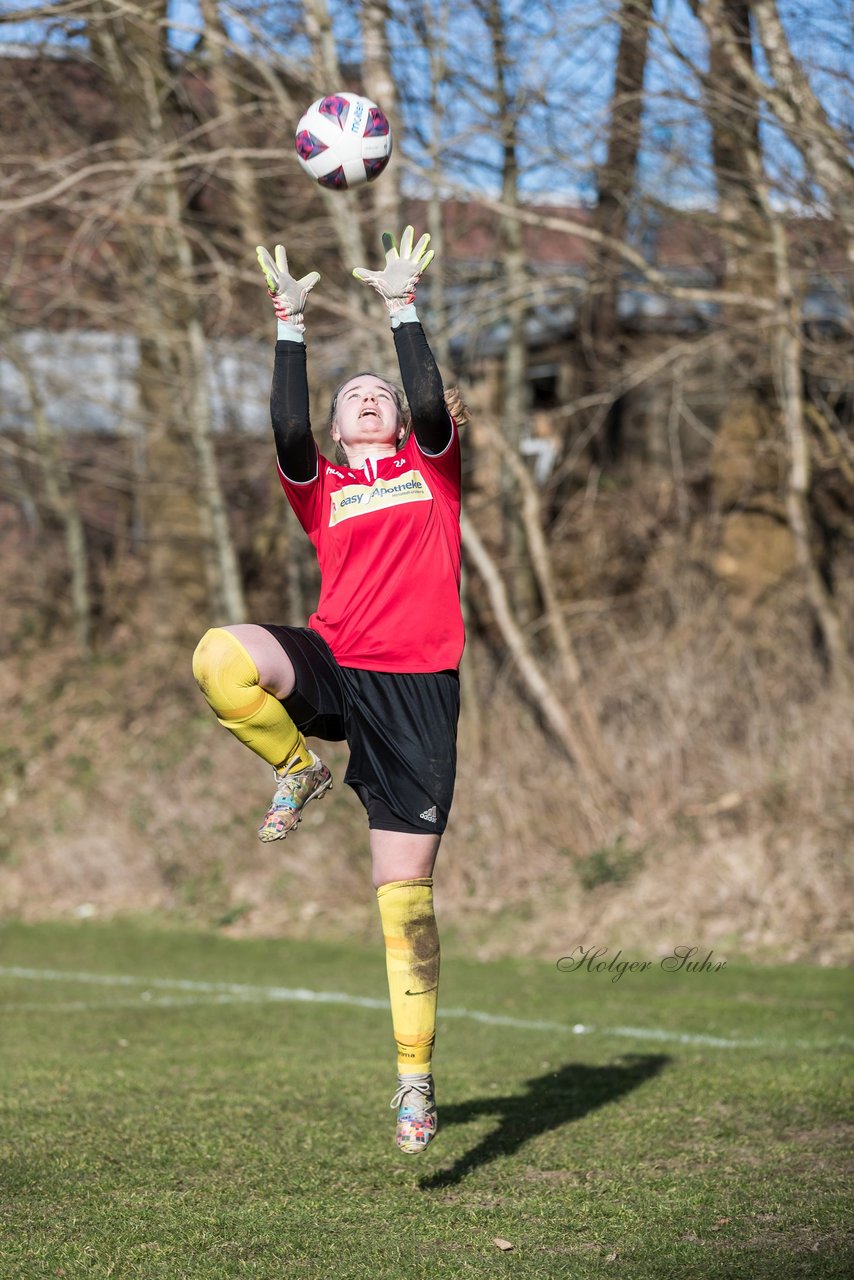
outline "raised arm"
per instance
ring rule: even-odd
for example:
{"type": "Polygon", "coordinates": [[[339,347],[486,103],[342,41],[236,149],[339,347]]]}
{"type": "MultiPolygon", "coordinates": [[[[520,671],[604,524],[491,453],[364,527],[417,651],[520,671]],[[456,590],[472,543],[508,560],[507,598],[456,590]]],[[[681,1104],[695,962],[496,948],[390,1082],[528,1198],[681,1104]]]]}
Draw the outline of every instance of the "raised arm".
{"type": "Polygon", "coordinates": [[[450,442],[452,426],[445,401],[442,378],[421,324],[416,319],[402,322],[392,330],[405,394],[411,410],[413,431],[420,448],[427,454],[441,454],[450,442]]]}
{"type": "Polygon", "coordinates": [[[317,473],[317,449],[311,433],[304,333],[304,306],[308,294],[320,278],[316,271],[296,280],[290,275],[284,246],[276,245],[274,258],[261,246],[255,251],[264,274],[277,318],[277,334],[270,404],[272,425],[279,467],[288,479],[298,482],[311,481],[317,473]]]}
{"type": "Polygon", "coordinates": [[[404,388],[411,412],[413,431],[420,448],[426,453],[441,454],[450,443],[452,426],[445,404],[442,379],[415,309],[416,288],[422,274],[434,257],[434,250],[428,250],[430,236],[424,233],[415,245],[413,227],[407,226],[402,234],[399,249],[390,233],[383,233],[382,240],[386,255],[386,265],[380,272],[358,267],[353,272],[354,276],[374,289],[384,300],[390,320],[404,388]]]}
{"type": "Polygon", "coordinates": [[[305,482],[314,478],[317,472],[317,450],[311,430],[310,419],[305,344],[279,339],[276,343],[270,402],[271,420],[279,466],[288,479],[298,482],[305,482]]]}

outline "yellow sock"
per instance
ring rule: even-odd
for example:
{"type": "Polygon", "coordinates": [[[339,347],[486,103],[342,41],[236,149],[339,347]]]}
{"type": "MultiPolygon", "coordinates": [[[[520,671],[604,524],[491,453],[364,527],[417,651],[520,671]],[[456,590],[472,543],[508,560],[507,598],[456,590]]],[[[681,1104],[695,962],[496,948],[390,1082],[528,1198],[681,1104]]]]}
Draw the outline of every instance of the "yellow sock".
{"type": "Polygon", "coordinates": [[[248,651],[232,633],[223,628],[212,628],[201,638],[193,657],[193,672],[202,692],[221,724],[258,755],[283,772],[297,771],[310,765],[312,758],[303,736],[279,701],[260,686],[258,669],[248,651]]]}
{"type": "Polygon", "coordinates": [[[384,884],[376,891],[385,941],[387,970],[394,1037],[397,1045],[398,1071],[406,1073],[430,1072],[435,1034],[440,958],[439,939],[433,904],[433,880],[429,877],[384,884]]]}

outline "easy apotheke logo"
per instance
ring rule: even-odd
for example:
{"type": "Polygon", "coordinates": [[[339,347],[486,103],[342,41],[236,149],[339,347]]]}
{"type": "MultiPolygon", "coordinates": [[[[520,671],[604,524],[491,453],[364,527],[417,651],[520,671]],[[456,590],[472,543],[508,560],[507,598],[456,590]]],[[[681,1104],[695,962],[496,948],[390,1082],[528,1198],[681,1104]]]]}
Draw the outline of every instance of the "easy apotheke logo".
{"type": "Polygon", "coordinates": [[[372,513],[378,510],[407,503],[432,500],[432,494],[422,474],[413,468],[406,472],[399,472],[393,478],[379,479],[369,488],[363,484],[345,485],[331,495],[329,523],[331,527],[353,517],[372,513]]]}
{"type": "Polygon", "coordinates": [[[627,973],[643,973],[657,967],[668,973],[703,974],[720,972],[726,965],[726,959],[715,960],[712,948],[702,957],[697,946],[681,945],[674,947],[671,952],[657,960],[624,960],[621,949],[608,959],[609,947],[586,947],[580,944],[568,955],[561,957],[557,962],[558,970],[569,973],[583,971],[610,975],[612,982],[616,983],[627,973]]]}

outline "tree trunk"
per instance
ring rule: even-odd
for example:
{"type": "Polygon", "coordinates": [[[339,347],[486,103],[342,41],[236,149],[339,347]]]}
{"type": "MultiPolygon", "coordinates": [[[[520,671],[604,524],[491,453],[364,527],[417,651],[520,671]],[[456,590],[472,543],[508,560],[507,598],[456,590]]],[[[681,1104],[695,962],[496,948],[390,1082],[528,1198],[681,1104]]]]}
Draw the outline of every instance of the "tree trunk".
{"type": "Polygon", "coordinates": [[[770,87],[767,80],[758,79],[753,83],[757,92],[763,94],[794,145],[799,149],[816,181],[823,188],[832,209],[845,231],[848,259],[854,265],[854,168],[851,163],[850,148],[843,137],[831,124],[804,71],[793,55],[774,0],[751,0],[750,9],[773,81],[770,87]]]}
{"type": "Polygon", "coordinates": [[[206,64],[209,70],[210,84],[216,99],[220,121],[219,132],[223,144],[230,147],[233,154],[231,164],[231,188],[236,221],[248,255],[258,244],[266,244],[267,229],[263,226],[262,207],[254,170],[241,156],[240,147],[243,135],[239,125],[239,105],[225,55],[228,44],[228,38],[222,20],[218,0],[199,0],[206,38],[206,64]]]}
{"type": "Polygon", "coordinates": [[[511,449],[500,433],[483,423],[483,428],[513,474],[521,496],[521,518],[532,565],[542,599],[558,662],[561,684],[567,689],[572,705],[572,721],[578,723],[574,739],[576,751],[581,750],[585,770],[601,782],[609,778],[610,768],[608,755],[597,719],[585,690],[583,675],[569,631],[566,625],[558,596],[552,562],[542,521],[542,506],[536,485],[520,456],[511,449]]]}
{"type": "MultiPolygon", "coordinates": [[[[722,517],[720,547],[713,566],[728,588],[728,603],[739,620],[754,616],[757,603],[791,570],[792,550],[788,538],[780,535],[784,519],[784,442],[774,404],[770,351],[766,339],[756,340],[755,320],[734,304],[721,309],[727,340],[721,358],[732,372],[712,454],[713,500],[722,517]]],[[[709,37],[709,70],[706,82],[706,109],[712,131],[712,155],[718,199],[718,215],[723,256],[723,289],[743,292],[775,304],[775,281],[770,229],[755,180],[760,167],[759,102],[750,74],[753,68],[749,0],[712,0],[699,8],[709,37]]]]}
{"type": "MultiPolygon", "coordinates": [[[[749,77],[741,72],[729,51],[734,46],[747,66],[753,68],[749,0],[713,0],[717,20],[707,23],[710,42],[709,70],[707,82],[707,109],[712,129],[712,154],[724,248],[724,287],[763,297],[774,297],[774,271],[766,218],[754,184],[754,158],[759,156],[759,100],[749,77]]],[[[727,323],[741,329],[746,319],[739,307],[729,307],[724,314],[727,323]]]]}
{"type": "MultiPolygon", "coordinates": [[[[768,359],[754,353],[754,386],[736,403],[736,412],[770,424],[767,430],[753,431],[756,453],[776,437],[781,464],[778,473],[772,471],[772,497],[783,509],[791,540],[792,554],[822,638],[831,679],[840,686],[847,685],[851,673],[839,615],[815,561],[809,506],[809,445],[804,423],[802,337],[803,319],[793,284],[786,227],[771,198],[762,162],[758,128],[758,100],[768,92],[753,68],[750,15],[760,16],[764,50],[776,82],[771,91],[772,106],[778,91],[799,108],[802,125],[809,119],[814,135],[812,143],[801,142],[805,156],[820,151],[815,179],[827,179],[838,200],[844,196],[845,183],[833,182],[835,146],[829,146],[821,125],[826,125],[804,77],[792,60],[772,0],[709,0],[702,10],[711,45],[709,87],[712,98],[713,152],[722,213],[733,235],[727,256],[728,282],[735,277],[740,288],[773,299],[775,312],[768,359]]],[[[743,564],[728,564],[729,577],[748,581],[750,559],[762,554],[762,539],[779,538],[779,525],[767,510],[755,512],[751,539],[744,546],[743,564]]],[[[719,467],[727,464],[735,414],[731,406],[724,414],[716,444],[719,467]]],[[[727,517],[726,524],[745,519],[739,511],[727,517]]],[[[758,487],[754,479],[752,499],[755,507],[758,487]]],[[[760,473],[758,464],[752,468],[751,480],[760,473]]],[[[730,314],[730,324],[737,325],[739,316],[730,314]]]]}
{"type": "MultiPolygon", "coordinates": [[[[610,102],[607,153],[597,179],[597,199],[592,221],[594,232],[615,242],[624,242],[627,233],[629,213],[637,179],[644,83],[650,25],[653,14],[653,0],[622,0],[619,18],[620,31],[613,87],[610,102]]],[[[587,289],[580,326],[581,384],[583,394],[601,398],[602,403],[588,418],[586,424],[598,462],[603,465],[617,457],[620,443],[620,401],[610,388],[621,361],[618,308],[624,262],[607,243],[600,242],[591,256],[587,289]]]]}
{"type": "Polygon", "coordinates": [[[778,312],[773,341],[774,381],[787,447],[788,464],[785,487],[785,505],[788,524],[794,544],[796,562],[824,645],[830,681],[842,691],[850,688],[851,668],[840,616],[815,560],[809,504],[810,478],[810,450],[804,419],[803,376],[803,318],[793,285],[786,228],[770,199],[762,173],[757,164],[754,171],[755,186],[771,233],[778,312]]]}
{"type": "MultiPolygon", "coordinates": [[[[400,128],[396,84],[393,76],[388,31],[391,17],[389,0],[362,0],[360,8],[363,57],[362,71],[365,93],[380,106],[391,122],[393,131],[400,128]]],[[[384,172],[381,180],[373,183],[369,189],[372,201],[375,229],[380,233],[386,229],[398,236],[402,230],[400,223],[399,166],[393,165],[384,172]]]]}
{"type": "MultiPolygon", "coordinates": [[[[356,193],[334,192],[320,187],[320,194],[335,235],[344,268],[344,279],[354,267],[373,265],[374,258],[367,253],[358,212],[356,193]]],[[[344,87],[327,0],[305,0],[306,24],[312,43],[316,82],[329,87],[327,93],[344,87]]],[[[371,307],[367,289],[350,280],[351,287],[343,294],[341,309],[351,317],[350,338],[354,361],[369,364],[375,346],[374,337],[381,331],[381,325],[371,307]]]]}
{"type": "MultiPolygon", "coordinates": [[[[526,326],[530,288],[522,236],[522,225],[515,213],[519,206],[518,113],[511,89],[511,58],[500,0],[490,0],[484,14],[489,33],[496,88],[496,114],[500,123],[502,212],[498,221],[500,286],[503,297],[503,313],[507,327],[507,336],[502,359],[500,419],[503,436],[514,453],[519,454],[528,419],[527,356],[526,326]]],[[[538,615],[540,605],[535,580],[528,558],[524,530],[518,516],[515,492],[516,487],[512,472],[505,465],[502,480],[502,517],[509,564],[508,577],[511,597],[521,622],[530,623],[538,615]]]]}
{"type": "Polygon", "coordinates": [[[789,463],[786,490],[786,512],[795,547],[795,554],[806,592],[822,637],[831,681],[841,689],[847,689],[851,682],[850,660],[839,614],[815,561],[809,507],[809,446],[804,424],[802,381],[802,318],[793,296],[789,280],[788,252],[783,225],[775,227],[780,275],[781,316],[775,339],[775,374],[788,450],[789,463]]]}
{"type": "Polygon", "coordinates": [[[601,836],[603,828],[603,781],[586,743],[574,724],[571,716],[567,716],[555,695],[550,682],[542,672],[520,628],[501,575],[474,525],[463,515],[461,521],[463,545],[485,586],[499,630],[524,684],[539,710],[546,725],[575,765],[585,784],[585,816],[596,834],[601,836]]]}
{"type": "Polygon", "coordinates": [[[98,5],[88,24],[92,51],[111,79],[129,156],[139,162],[138,195],[122,226],[127,260],[126,294],[133,299],[140,344],[140,398],[148,420],[147,477],[143,512],[150,570],[159,604],[151,624],[167,634],[182,635],[196,631],[202,618],[237,621],[245,617],[241,577],[229,526],[213,443],[206,346],[197,297],[193,291],[194,262],[191,247],[183,225],[181,192],[175,172],[146,173],[146,162],[157,155],[171,139],[165,112],[172,88],[164,41],[166,2],[157,0],[142,17],[118,14],[112,5],[98,5]]]}
{"type": "Polygon", "coordinates": [[[69,567],[73,629],[78,648],[86,656],[91,650],[92,607],[89,563],[85,532],[71,476],[54,429],[49,419],[37,381],[29,362],[13,341],[5,342],[5,354],[20,374],[27,388],[30,400],[38,458],[49,509],[62,528],[69,567]]]}

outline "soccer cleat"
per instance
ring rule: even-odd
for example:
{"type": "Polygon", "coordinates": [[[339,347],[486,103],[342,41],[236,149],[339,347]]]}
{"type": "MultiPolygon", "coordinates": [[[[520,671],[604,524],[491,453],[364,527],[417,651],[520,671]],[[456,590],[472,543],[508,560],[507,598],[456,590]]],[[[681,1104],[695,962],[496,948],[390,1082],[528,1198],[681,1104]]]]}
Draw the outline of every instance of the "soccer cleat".
{"type": "Polygon", "coordinates": [[[427,1073],[399,1074],[397,1090],[390,1105],[398,1108],[396,1136],[396,1144],[403,1153],[418,1154],[430,1143],[437,1131],[437,1115],[432,1074],[427,1073]]]}
{"type": "Polygon", "coordinates": [[[283,838],[300,823],[303,808],[309,801],[321,797],[332,785],[331,770],[311,751],[312,764],[302,770],[281,775],[276,771],[278,783],[271,806],[258,830],[259,840],[267,842],[283,838]]]}

